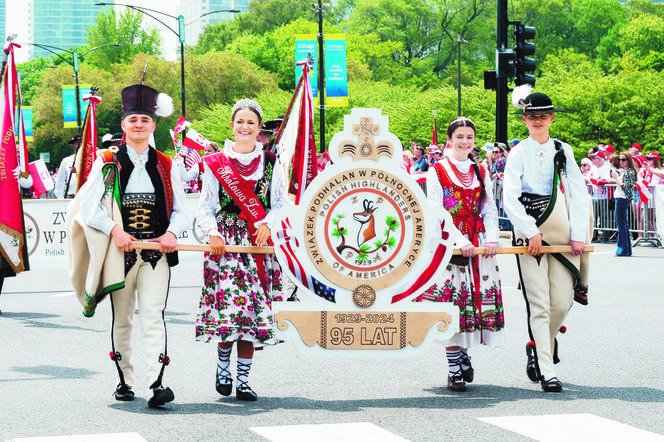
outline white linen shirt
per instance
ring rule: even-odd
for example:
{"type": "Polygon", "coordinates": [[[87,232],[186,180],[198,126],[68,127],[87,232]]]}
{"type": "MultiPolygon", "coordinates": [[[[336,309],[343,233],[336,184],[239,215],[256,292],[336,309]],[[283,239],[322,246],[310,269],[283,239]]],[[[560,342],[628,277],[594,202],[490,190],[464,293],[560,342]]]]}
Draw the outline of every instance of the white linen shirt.
{"type": "MultiPolygon", "coordinates": [[[[529,137],[521,142],[509,153],[504,174],[503,189],[503,206],[511,222],[517,230],[525,234],[527,238],[531,238],[540,232],[533,217],[527,214],[524,207],[518,198],[525,192],[541,195],[552,195],[555,147],[552,137],[542,144],[529,137]]],[[[566,159],[566,172],[569,185],[571,240],[585,242],[586,235],[589,224],[589,206],[587,189],[581,172],[575,160],[570,146],[561,142],[566,159]]]]}
{"type": "MultiPolygon", "coordinates": [[[[80,191],[83,192],[80,211],[85,217],[84,222],[91,227],[101,231],[110,236],[111,231],[116,224],[110,217],[106,210],[100,203],[105,190],[104,179],[102,172],[104,160],[100,155],[94,162],[88,179],[80,191]]],[[[171,184],[173,192],[173,209],[167,231],[171,232],[177,237],[187,230],[191,224],[185,212],[185,197],[184,192],[177,169],[173,163],[170,172],[171,184]]],[[[155,189],[145,168],[148,157],[148,150],[139,156],[133,148],[127,145],[127,152],[134,166],[125,189],[125,193],[153,193],[155,189]]]]}

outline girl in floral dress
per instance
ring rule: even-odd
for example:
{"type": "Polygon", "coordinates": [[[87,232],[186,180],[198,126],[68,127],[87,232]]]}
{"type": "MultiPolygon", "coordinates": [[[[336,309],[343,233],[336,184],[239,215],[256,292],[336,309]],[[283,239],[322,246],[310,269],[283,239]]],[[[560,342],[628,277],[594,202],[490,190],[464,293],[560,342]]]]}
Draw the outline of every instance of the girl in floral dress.
{"type": "Polygon", "coordinates": [[[277,343],[274,333],[274,321],[271,305],[273,300],[282,301],[282,288],[280,268],[274,255],[258,255],[234,253],[226,253],[225,244],[245,246],[267,245],[276,211],[289,204],[281,165],[274,154],[263,151],[262,146],[256,139],[261,127],[262,111],[258,103],[248,99],[241,99],[232,108],[232,123],[234,142],[227,139],[222,152],[205,157],[205,170],[199,206],[196,216],[198,227],[207,234],[211,250],[204,258],[204,284],[196,318],[196,341],[218,342],[218,357],[216,383],[217,392],[225,396],[231,395],[232,379],[230,371],[230,356],[233,345],[237,341],[237,374],[236,397],[241,400],[256,400],[257,396],[247,382],[255,347],[277,343]],[[250,201],[255,196],[262,207],[257,209],[245,201],[250,201]]]}
{"type": "Polygon", "coordinates": [[[497,210],[492,193],[492,182],[485,168],[468,158],[474,146],[476,133],[474,123],[464,116],[451,121],[446,134],[451,147],[451,155],[436,163],[427,173],[427,197],[432,206],[443,206],[452,215],[457,232],[455,243],[469,261],[466,265],[461,257],[455,257],[447,267],[440,281],[418,297],[416,301],[453,302],[459,309],[459,331],[449,340],[445,342],[449,368],[447,388],[453,391],[467,391],[466,383],[473,382],[474,372],[467,351],[470,346],[477,344],[499,346],[503,344],[504,315],[498,265],[495,256],[499,248],[499,235],[497,210]],[[485,247],[484,256],[476,256],[474,247],[485,247]]]}

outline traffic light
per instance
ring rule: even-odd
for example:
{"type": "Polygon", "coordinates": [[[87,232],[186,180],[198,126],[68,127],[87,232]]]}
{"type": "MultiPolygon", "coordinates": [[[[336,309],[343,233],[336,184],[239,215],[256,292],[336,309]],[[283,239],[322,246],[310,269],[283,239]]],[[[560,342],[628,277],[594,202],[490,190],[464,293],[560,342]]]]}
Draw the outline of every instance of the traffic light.
{"type": "Polygon", "coordinates": [[[515,58],[515,84],[518,86],[524,84],[529,84],[534,86],[536,80],[534,75],[527,74],[535,71],[536,63],[534,59],[525,57],[534,55],[535,51],[535,44],[526,40],[531,40],[536,36],[536,31],[534,27],[526,26],[516,22],[514,31],[515,37],[515,44],[514,48],[515,58]]]}

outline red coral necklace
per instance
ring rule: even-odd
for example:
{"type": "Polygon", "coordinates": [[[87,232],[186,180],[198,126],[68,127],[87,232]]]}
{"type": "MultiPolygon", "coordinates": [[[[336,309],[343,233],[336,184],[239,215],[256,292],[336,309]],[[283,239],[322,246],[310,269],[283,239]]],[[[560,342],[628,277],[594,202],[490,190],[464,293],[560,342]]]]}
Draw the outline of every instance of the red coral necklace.
{"type": "Polygon", "coordinates": [[[449,163],[452,170],[464,188],[468,188],[472,185],[474,178],[474,171],[472,167],[465,173],[460,172],[456,166],[453,161],[448,159],[448,163],[449,163]]]}
{"type": "Polygon", "coordinates": [[[234,158],[229,158],[232,166],[244,177],[253,175],[256,171],[260,165],[261,155],[259,155],[247,165],[242,164],[238,159],[234,158]]]}

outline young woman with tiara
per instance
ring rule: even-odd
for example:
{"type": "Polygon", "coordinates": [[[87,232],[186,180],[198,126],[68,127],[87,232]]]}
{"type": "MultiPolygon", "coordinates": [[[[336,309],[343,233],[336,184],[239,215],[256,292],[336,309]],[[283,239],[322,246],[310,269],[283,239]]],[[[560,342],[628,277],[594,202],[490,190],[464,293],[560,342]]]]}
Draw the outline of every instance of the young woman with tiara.
{"type": "Polygon", "coordinates": [[[274,255],[226,253],[226,244],[245,246],[269,244],[272,225],[277,210],[289,205],[282,167],[274,154],[263,150],[262,144],[256,140],[262,121],[262,109],[256,101],[244,98],[233,105],[231,125],[235,141],[226,140],[222,152],[204,156],[205,169],[199,206],[196,218],[198,226],[207,236],[211,249],[204,257],[204,282],[196,322],[196,340],[204,342],[218,342],[218,354],[216,388],[221,395],[228,396],[232,391],[232,377],[230,371],[230,356],[233,345],[237,341],[237,373],[236,396],[238,400],[253,401],[258,397],[247,382],[255,348],[278,343],[274,333],[274,320],[271,306],[273,301],[282,299],[282,285],[280,268],[274,255]]]}

